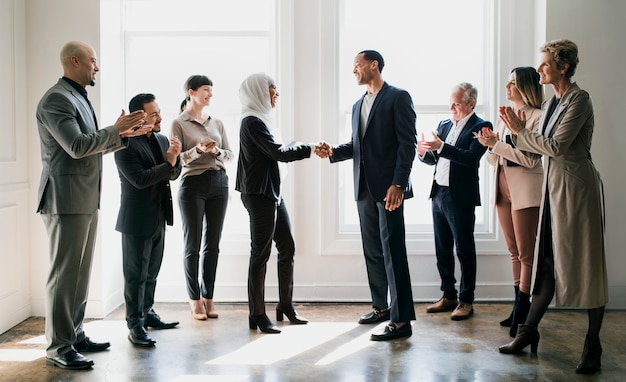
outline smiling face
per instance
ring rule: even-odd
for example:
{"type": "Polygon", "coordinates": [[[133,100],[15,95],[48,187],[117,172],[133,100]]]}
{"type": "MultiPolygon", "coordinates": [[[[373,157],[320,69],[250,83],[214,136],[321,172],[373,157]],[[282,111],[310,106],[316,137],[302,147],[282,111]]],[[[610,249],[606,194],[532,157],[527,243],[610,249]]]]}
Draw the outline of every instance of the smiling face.
{"type": "Polygon", "coordinates": [[[557,64],[552,55],[547,52],[542,52],[541,59],[537,71],[540,76],[540,83],[544,85],[557,83],[564,78],[568,68],[568,64],[566,64],[561,68],[559,69],[557,64]]]}
{"type": "Polygon", "coordinates": [[[95,51],[89,45],[84,45],[80,51],[80,53],[70,57],[70,61],[74,69],[76,82],[85,87],[88,85],[93,86],[95,85],[96,73],[99,72],[99,68],[97,64],[97,59],[95,51]]]}
{"type": "Polygon", "coordinates": [[[211,97],[213,96],[212,91],[212,85],[202,85],[196,90],[190,89],[189,94],[190,98],[193,102],[203,106],[208,106],[210,102],[211,97]]]}
{"type": "Polygon", "coordinates": [[[518,102],[523,100],[522,96],[517,86],[516,76],[516,72],[512,72],[509,77],[509,81],[505,84],[506,90],[506,99],[512,102],[518,102]]]}
{"type": "Polygon", "coordinates": [[[363,53],[362,54],[357,55],[354,60],[353,73],[359,85],[363,85],[367,84],[375,78],[375,76],[378,72],[378,61],[370,61],[366,60],[363,53]]]}
{"type": "Polygon", "coordinates": [[[274,84],[270,84],[269,89],[270,99],[270,103],[272,108],[275,108],[277,104],[277,100],[279,96],[279,94],[274,84]]]}
{"type": "Polygon", "coordinates": [[[147,115],[145,119],[147,124],[152,124],[154,125],[152,129],[153,132],[161,132],[161,123],[162,119],[160,114],[160,110],[156,101],[152,101],[143,105],[143,109],[147,115]]]}
{"type": "Polygon", "coordinates": [[[456,90],[451,94],[450,101],[450,108],[453,120],[457,122],[464,118],[472,112],[474,105],[474,101],[469,101],[467,104],[464,99],[464,90],[456,90]]]}

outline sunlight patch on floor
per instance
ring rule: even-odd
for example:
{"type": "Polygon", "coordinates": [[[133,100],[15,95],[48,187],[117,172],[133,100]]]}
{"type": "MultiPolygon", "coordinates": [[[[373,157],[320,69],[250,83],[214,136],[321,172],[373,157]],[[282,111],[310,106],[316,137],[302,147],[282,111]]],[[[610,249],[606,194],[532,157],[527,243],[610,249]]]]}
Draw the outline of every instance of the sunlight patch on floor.
{"type": "Polygon", "coordinates": [[[306,325],[296,325],[281,327],[282,334],[265,334],[259,339],[251,342],[239,349],[235,351],[207,362],[207,364],[214,365],[270,365],[282,360],[290,358],[320,345],[355,328],[358,324],[350,323],[310,323],[306,325]]]}
{"type": "Polygon", "coordinates": [[[168,381],[175,382],[224,382],[231,382],[250,381],[250,375],[182,375],[168,381]]]}
{"type": "Polygon", "coordinates": [[[41,349],[0,349],[0,362],[30,362],[45,356],[45,350],[41,349]]]}
{"type": "Polygon", "coordinates": [[[366,332],[366,333],[345,344],[340,346],[315,363],[316,366],[322,366],[331,364],[368,347],[374,344],[370,339],[371,332],[366,332]]]}

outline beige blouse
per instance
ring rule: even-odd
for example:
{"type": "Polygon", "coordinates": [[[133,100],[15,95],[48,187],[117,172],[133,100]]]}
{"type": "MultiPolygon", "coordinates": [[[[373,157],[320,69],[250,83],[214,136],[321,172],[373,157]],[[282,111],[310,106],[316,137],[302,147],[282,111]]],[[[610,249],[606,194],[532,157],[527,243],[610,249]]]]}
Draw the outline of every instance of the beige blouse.
{"type": "Polygon", "coordinates": [[[225,169],[224,163],[231,160],[234,156],[229,144],[225,129],[221,121],[208,117],[204,122],[200,123],[185,111],[177,118],[172,123],[171,135],[176,136],[180,139],[182,147],[180,156],[183,166],[181,178],[189,176],[200,175],[205,171],[211,169],[225,169]],[[195,147],[201,140],[206,138],[216,140],[217,144],[218,155],[211,153],[198,153],[195,147]]]}

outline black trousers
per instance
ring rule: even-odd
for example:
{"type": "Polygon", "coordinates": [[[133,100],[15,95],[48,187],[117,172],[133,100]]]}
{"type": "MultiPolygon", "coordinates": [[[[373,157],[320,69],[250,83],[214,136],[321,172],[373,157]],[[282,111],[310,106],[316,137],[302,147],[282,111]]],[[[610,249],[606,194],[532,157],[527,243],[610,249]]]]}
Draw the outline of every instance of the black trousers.
{"type": "Polygon", "coordinates": [[[219,247],[228,200],[228,177],[224,170],[208,170],[199,175],[185,177],[181,182],[178,196],[184,236],[184,266],[188,296],[192,300],[198,300],[202,297],[213,300],[215,279],[218,261],[219,247]],[[204,235],[204,242],[201,250],[202,239],[204,235]],[[198,281],[200,272],[200,285],[198,281]]]}
{"type": "Polygon", "coordinates": [[[458,298],[463,303],[473,303],[476,280],[476,251],[474,237],[475,215],[475,206],[460,206],[453,199],[448,187],[437,186],[432,199],[432,209],[437,262],[437,266],[441,279],[441,289],[445,297],[449,299],[457,299],[457,294],[455,286],[456,280],[455,275],[455,260],[453,250],[456,242],[456,253],[460,262],[461,274],[461,279],[458,298]]]}
{"type": "Polygon", "coordinates": [[[289,310],[292,304],[295,245],[291,231],[289,215],[282,199],[277,202],[263,195],[242,194],[241,199],[250,216],[250,225],[251,247],[248,276],[248,295],[250,315],[259,315],[265,313],[265,280],[268,261],[271,253],[272,241],[276,243],[277,253],[279,304],[289,310]]]}
{"type": "Polygon", "coordinates": [[[165,221],[162,213],[157,228],[151,236],[142,236],[130,235],[122,233],[123,267],[124,281],[124,291],[127,327],[130,329],[142,325],[142,321],[146,314],[153,306],[158,274],[162,263],[164,249],[165,227],[165,221]]]}

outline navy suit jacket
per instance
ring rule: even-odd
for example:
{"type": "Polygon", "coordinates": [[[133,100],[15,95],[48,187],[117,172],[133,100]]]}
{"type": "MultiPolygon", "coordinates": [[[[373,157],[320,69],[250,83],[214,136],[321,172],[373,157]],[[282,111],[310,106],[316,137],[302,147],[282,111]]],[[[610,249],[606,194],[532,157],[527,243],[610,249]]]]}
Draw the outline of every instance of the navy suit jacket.
{"type": "MultiPolygon", "coordinates": [[[[116,227],[117,231],[130,235],[147,236],[155,233],[159,219],[159,213],[163,214],[168,225],[173,225],[173,212],[171,191],[169,181],[178,178],[181,172],[181,163],[179,158],[173,168],[168,162],[157,163],[149,143],[145,136],[139,137],[129,138],[128,147],[115,153],[115,159],[121,183],[121,202],[116,227]]],[[[167,137],[158,133],[152,133],[156,137],[164,160],[166,156],[166,152],[169,147],[169,141],[167,137]]]]}
{"type": "MultiPolygon", "coordinates": [[[[486,121],[474,114],[470,118],[458,137],[455,146],[445,143],[440,153],[434,151],[428,152],[422,157],[418,158],[423,162],[430,165],[434,165],[438,162],[439,158],[445,158],[450,160],[450,171],[449,186],[453,199],[458,205],[465,206],[479,206],[481,203],[480,198],[478,169],[480,164],[480,160],[487,148],[479,143],[477,139],[473,139],[473,132],[478,132],[484,127],[492,128],[491,122],[486,121]]],[[[442,141],[444,142],[453,125],[452,120],[448,119],[440,122],[436,132],[442,141]]],[[[434,179],[429,198],[433,197],[435,185],[434,179]]]]}
{"type": "Polygon", "coordinates": [[[404,199],[412,198],[413,194],[410,178],[410,174],[416,151],[417,138],[415,125],[416,117],[411,97],[408,92],[390,85],[385,82],[376,97],[369,115],[364,136],[360,136],[360,111],[365,93],[354,105],[352,111],[352,137],[351,141],[333,148],[333,156],[329,158],[332,163],[349,159],[353,159],[353,173],[355,200],[358,200],[362,169],[365,176],[365,182],[372,197],[378,202],[382,202],[387,193],[387,189],[392,185],[400,185],[404,190],[404,199]]]}

